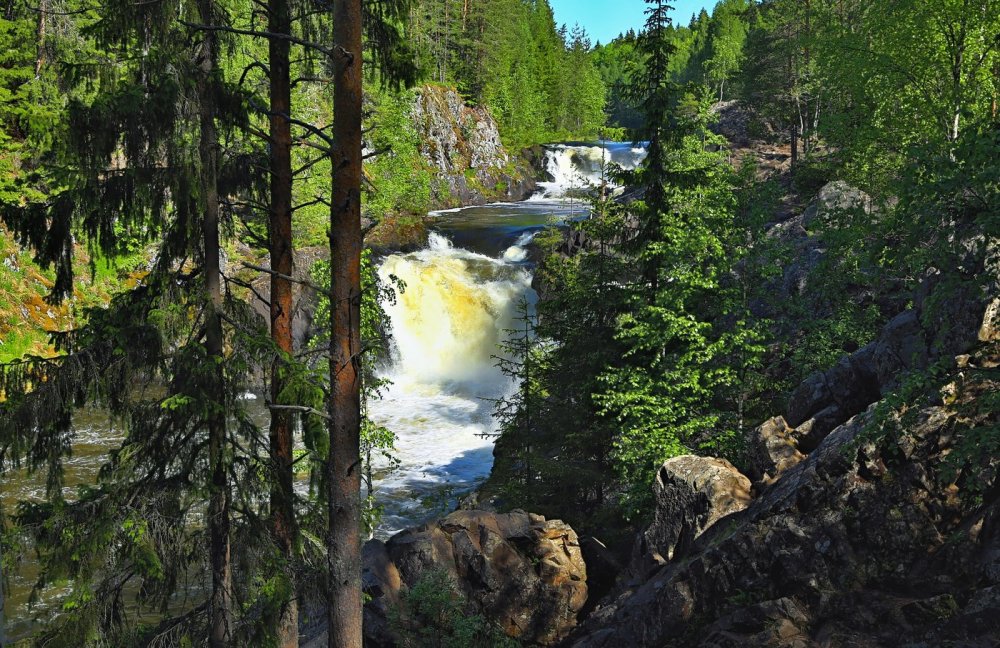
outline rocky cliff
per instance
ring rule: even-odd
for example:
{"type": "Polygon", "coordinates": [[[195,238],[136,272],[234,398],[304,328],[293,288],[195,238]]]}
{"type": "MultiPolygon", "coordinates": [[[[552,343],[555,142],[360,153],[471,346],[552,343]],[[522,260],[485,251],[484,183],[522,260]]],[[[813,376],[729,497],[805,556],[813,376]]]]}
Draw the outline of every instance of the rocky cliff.
{"type": "Polygon", "coordinates": [[[413,119],[419,135],[421,154],[437,175],[432,190],[434,203],[441,208],[484,203],[493,200],[521,200],[531,195],[535,188],[532,172],[521,158],[507,151],[501,141],[498,126],[487,108],[482,106],[468,106],[455,89],[429,85],[419,89],[413,111],[413,119]]]}
{"type": "Polygon", "coordinates": [[[655,523],[637,538],[631,565],[619,576],[618,586],[579,627],[569,642],[574,647],[667,646],[997,646],[1000,636],[1000,458],[990,449],[1000,424],[997,395],[1000,391],[1000,296],[994,283],[984,293],[961,286],[940,287],[931,275],[910,308],[886,324],[874,342],[804,381],[794,392],[785,414],[766,421],[751,434],[748,477],[723,461],[704,457],[679,457],[664,463],[654,484],[657,506],[655,523]],[[948,367],[939,382],[899,391],[905,375],[936,363],[948,367]],[[925,305],[932,301],[938,306],[933,317],[925,305]]]}

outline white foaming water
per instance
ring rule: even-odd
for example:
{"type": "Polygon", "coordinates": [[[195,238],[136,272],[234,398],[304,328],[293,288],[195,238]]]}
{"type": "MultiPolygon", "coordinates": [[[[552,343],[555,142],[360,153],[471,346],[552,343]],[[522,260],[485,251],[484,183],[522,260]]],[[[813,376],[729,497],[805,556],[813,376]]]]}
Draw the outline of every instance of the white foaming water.
{"type": "MultiPolygon", "coordinates": [[[[563,198],[574,191],[586,192],[601,186],[602,182],[602,170],[605,165],[613,163],[625,169],[635,169],[647,155],[644,147],[618,142],[605,142],[595,145],[551,145],[546,147],[546,170],[553,180],[539,183],[540,190],[530,200],[550,200],[563,198]]],[[[604,178],[603,182],[613,188],[618,188],[610,179],[604,178]]]]}
{"type": "Polygon", "coordinates": [[[527,247],[535,236],[535,232],[526,232],[521,234],[515,243],[504,251],[502,258],[505,261],[512,263],[522,263],[527,259],[528,255],[527,247]]]}
{"type": "Polygon", "coordinates": [[[378,499],[386,507],[380,535],[395,532],[422,516],[422,498],[452,499],[452,495],[467,491],[488,475],[492,462],[492,440],[483,436],[495,432],[491,399],[509,394],[515,385],[496,368],[497,346],[515,323],[521,299],[534,299],[529,272],[511,263],[453,247],[446,238],[432,233],[429,248],[410,254],[389,256],[378,271],[385,282],[394,276],[405,282],[405,290],[384,307],[392,322],[393,362],[386,375],[393,383],[372,407],[373,418],[398,434],[395,454],[401,467],[379,479],[378,499]]]}

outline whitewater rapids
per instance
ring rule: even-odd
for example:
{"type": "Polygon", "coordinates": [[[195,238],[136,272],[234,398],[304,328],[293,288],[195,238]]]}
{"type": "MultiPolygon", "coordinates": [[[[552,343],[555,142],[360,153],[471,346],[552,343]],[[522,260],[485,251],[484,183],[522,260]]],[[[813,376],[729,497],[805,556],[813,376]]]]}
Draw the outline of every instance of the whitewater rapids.
{"type": "MultiPolygon", "coordinates": [[[[378,501],[386,507],[379,535],[388,535],[406,526],[424,510],[444,509],[487,476],[492,464],[492,434],[496,433],[492,399],[509,395],[516,385],[495,366],[498,346],[516,323],[521,303],[534,304],[530,273],[515,261],[527,255],[522,246],[514,244],[497,259],[454,247],[445,237],[432,233],[428,248],[414,253],[388,256],[378,270],[383,282],[401,281],[405,287],[395,298],[383,304],[392,324],[392,362],[383,375],[393,383],[372,406],[372,419],[398,433],[395,454],[400,464],[395,470],[383,472],[377,488],[378,501]]],[[[518,243],[528,244],[523,236],[518,243]]]]}
{"type": "Polygon", "coordinates": [[[627,170],[635,169],[646,157],[646,149],[642,146],[636,146],[628,143],[612,142],[600,142],[595,144],[577,145],[560,144],[545,146],[545,163],[546,171],[551,180],[539,183],[539,190],[530,200],[541,201],[565,198],[579,192],[585,193],[604,185],[614,190],[620,189],[605,172],[607,165],[613,164],[627,170]]]}

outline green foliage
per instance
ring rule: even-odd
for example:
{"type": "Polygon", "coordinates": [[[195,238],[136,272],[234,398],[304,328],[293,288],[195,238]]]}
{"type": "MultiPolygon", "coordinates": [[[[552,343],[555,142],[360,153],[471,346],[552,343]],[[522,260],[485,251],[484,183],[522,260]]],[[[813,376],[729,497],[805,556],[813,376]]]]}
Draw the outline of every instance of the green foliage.
{"type": "Polygon", "coordinates": [[[487,105],[498,122],[505,144],[514,149],[545,142],[594,137],[604,122],[604,84],[595,66],[590,41],[580,27],[569,32],[557,28],[548,0],[482,0],[475,2],[456,0],[421,0],[410,21],[410,28],[424,73],[435,83],[455,85],[473,104],[487,105]]]}
{"type": "Polygon", "coordinates": [[[469,614],[468,606],[448,572],[441,570],[433,570],[425,573],[413,587],[403,592],[398,607],[391,611],[390,624],[402,648],[515,648],[521,644],[503,634],[502,629],[486,620],[480,614],[469,614]]]}
{"type": "Polygon", "coordinates": [[[858,180],[876,186],[893,178],[885,172],[896,172],[904,167],[908,146],[954,142],[965,128],[995,113],[993,103],[1000,90],[1000,80],[995,73],[1000,61],[1000,48],[995,40],[1000,26],[1000,4],[995,0],[946,0],[930,3],[910,1],[874,4],[856,3],[851,12],[819,14],[814,19],[822,28],[815,40],[819,71],[832,103],[823,127],[824,135],[841,150],[845,163],[858,180]]]}
{"type": "Polygon", "coordinates": [[[600,73],[607,91],[607,105],[608,123],[617,127],[636,128],[641,124],[641,116],[636,108],[625,95],[625,88],[629,78],[640,63],[636,48],[636,34],[631,31],[604,45],[597,45],[594,52],[595,63],[600,73]]]}
{"type": "Polygon", "coordinates": [[[376,180],[371,187],[365,203],[365,211],[376,219],[395,213],[425,213],[430,207],[432,174],[427,163],[421,156],[419,138],[411,118],[414,92],[387,92],[382,90],[370,94],[375,106],[371,120],[374,126],[369,147],[379,153],[366,167],[366,173],[376,180]]]}
{"type": "Polygon", "coordinates": [[[47,19],[57,23],[59,37],[48,36],[40,43],[38,39],[39,17],[24,3],[11,3],[0,19],[0,202],[39,201],[50,190],[41,165],[58,141],[64,122],[65,98],[58,87],[49,56],[55,53],[71,58],[83,45],[78,33],[79,27],[89,21],[85,18],[78,22],[56,16],[47,19]]]}
{"type": "MultiPolygon", "coordinates": [[[[711,16],[703,9],[686,27],[667,23],[662,30],[664,41],[671,46],[672,52],[664,68],[666,75],[675,83],[692,88],[696,93],[703,85],[719,102],[733,95],[733,86],[739,84],[749,26],[747,15],[751,3],[746,0],[722,0],[716,4],[711,16]]],[[[639,45],[644,35],[630,31],[616,38],[606,45],[595,48],[595,60],[608,92],[609,124],[634,129],[640,128],[643,122],[643,114],[634,97],[629,98],[630,79],[641,73],[646,63],[639,45]]]]}
{"type": "Polygon", "coordinates": [[[742,65],[744,46],[749,28],[744,18],[748,5],[747,0],[721,0],[714,8],[709,26],[707,59],[703,65],[707,80],[718,87],[718,99],[723,101],[727,82],[732,78],[742,65]]]}

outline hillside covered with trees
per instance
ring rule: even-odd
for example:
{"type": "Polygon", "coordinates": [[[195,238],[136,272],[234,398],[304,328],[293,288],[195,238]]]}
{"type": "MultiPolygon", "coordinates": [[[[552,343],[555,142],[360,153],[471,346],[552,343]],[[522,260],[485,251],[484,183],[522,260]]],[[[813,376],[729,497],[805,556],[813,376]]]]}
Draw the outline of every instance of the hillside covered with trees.
{"type": "Polygon", "coordinates": [[[5,583],[0,646],[516,646],[770,646],[993,645],[1000,637],[1000,481],[1000,0],[724,0],[682,22],[666,0],[646,0],[646,22],[604,44],[558,21],[548,0],[182,0],[178,2],[42,0],[7,3],[0,18],[0,563],[5,583]],[[615,164],[607,140],[617,140],[638,164],[615,164]]]}

